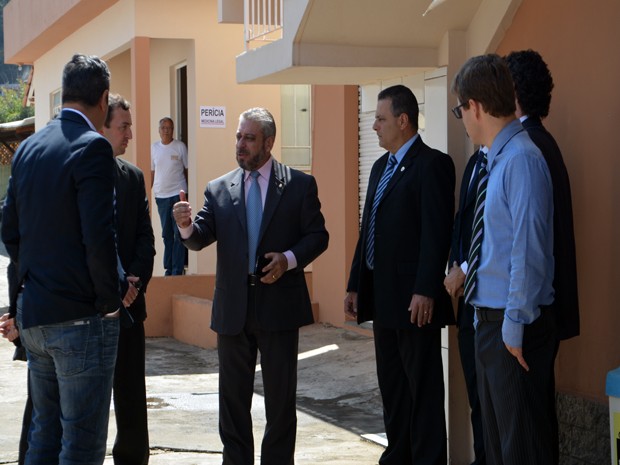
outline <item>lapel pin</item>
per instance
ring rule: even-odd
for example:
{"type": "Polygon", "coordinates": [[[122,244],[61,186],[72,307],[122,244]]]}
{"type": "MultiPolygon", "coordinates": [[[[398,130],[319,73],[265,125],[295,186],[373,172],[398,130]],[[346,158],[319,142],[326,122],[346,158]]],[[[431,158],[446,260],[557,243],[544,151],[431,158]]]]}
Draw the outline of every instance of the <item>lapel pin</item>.
{"type": "Polygon", "coordinates": [[[405,169],[405,168],[403,165],[400,170],[402,173],[405,169]]]}

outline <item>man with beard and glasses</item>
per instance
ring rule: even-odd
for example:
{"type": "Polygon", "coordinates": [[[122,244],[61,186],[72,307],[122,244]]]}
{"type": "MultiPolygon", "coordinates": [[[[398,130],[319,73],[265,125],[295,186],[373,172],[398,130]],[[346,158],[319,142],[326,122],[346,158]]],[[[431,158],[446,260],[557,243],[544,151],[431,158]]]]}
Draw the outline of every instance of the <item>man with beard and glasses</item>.
{"type": "Polygon", "coordinates": [[[270,153],[277,133],[273,116],[264,108],[252,108],[241,114],[236,135],[236,158],[240,168],[208,183],[204,196],[204,206],[192,222],[190,204],[185,201],[185,192],[180,193],[181,201],[174,205],[173,214],[185,246],[192,250],[199,250],[217,241],[217,269],[211,328],[218,334],[220,435],[224,446],[223,464],[254,464],[251,408],[256,361],[259,350],[265,392],[266,426],[261,448],[261,463],[293,465],[296,433],[296,400],[298,337],[300,327],[313,322],[310,299],[303,270],[328,247],[328,238],[314,177],[288,167],[275,160],[270,153]]]}

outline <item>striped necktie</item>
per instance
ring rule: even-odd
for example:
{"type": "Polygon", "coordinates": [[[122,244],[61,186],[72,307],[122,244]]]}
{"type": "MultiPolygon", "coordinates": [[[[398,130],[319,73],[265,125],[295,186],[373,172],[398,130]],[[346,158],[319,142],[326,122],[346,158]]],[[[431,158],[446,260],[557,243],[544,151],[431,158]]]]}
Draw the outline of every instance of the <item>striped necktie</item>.
{"type": "Polygon", "coordinates": [[[386,188],[397,164],[396,156],[390,154],[387,164],[387,166],[382,176],[379,181],[375,194],[369,218],[367,239],[366,260],[367,265],[370,269],[374,269],[374,254],[375,232],[375,221],[377,209],[386,188]]]}
{"type": "Polygon", "coordinates": [[[253,171],[249,174],[252,179],[246,202],[246,212],[247,230],[248,242],[249,264],[249,274],[255,273],[256,257],[258,240],[263,212],[261,190],[258,181],[259,171],[253,171]]]}
{"type": "Polygon", "coordinates": [[[477,176],[478,182],[476,202],[472,230],[472,236],[468,260],[468,270],[465,281],[464,292],[465,301],[469,303],[476,285],[476,277],[480,259],[480,251],[483,238],[484,226],[483,218],[489,173],[487,169],[487,154],[485,153],[482,158],[477,176]]]}

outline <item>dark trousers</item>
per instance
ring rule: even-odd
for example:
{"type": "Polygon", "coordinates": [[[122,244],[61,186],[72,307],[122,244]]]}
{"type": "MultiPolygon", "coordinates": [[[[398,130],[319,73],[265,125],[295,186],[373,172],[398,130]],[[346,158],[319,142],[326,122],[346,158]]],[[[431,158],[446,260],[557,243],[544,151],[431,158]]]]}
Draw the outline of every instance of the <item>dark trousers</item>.
{"type": "Polygon", "coordinates": [[[506,348],[502,339],[502,322],[480,322],[476,330],[476,364],[478,383],[483,419],[484,439],[487,461],[490,465],[547,465],[553,463],[554,449],[554,432],[553,421],[550,417],[550,386],[553,381],[553,365],[556,347],[556,334],[554,321],[549,312],[543,311],[538,319],[525,327],[523,342],[523,356],[529,367],[529,372],[524,370],[506,348]]]}
{"type": "Polygon", "coordinates": [[[445,465],[447,461],[447,438],[445,421],[443,372],[441,354],[441,330],[437,328],[411,326],[411,328],[397,330],[381,328],[374,324],[374,333],[378,381],[384,408],[384,420],[388,444],[378,463],[382,465],[445,465]]]}
{"type": "MultiPolygon", "coordinates": [[[[259,350],[265,397],[266,425],[261,447],[261,465],[293,465],[297,425],[296,408],[297,362],[299,332],[297,329],[288,331],[265,331],[258,328],[253,305],[249,305],[248,316],[244,330],[240,334],[232,336],[218,334],[219,380],[219,425],[220,435],[223,445],[223,465],[254,465],[254,445],[252,429],[251,406],[252,401],[257,354],[259,350]]],[[[250,299],[252,303],[254,292],[250,291],[250,299]]]]}
{"type": "Polygon", "coordinates": [[[458,305],[464,306],[459,309],[461,318],[459,319],[458,338],[459,353],[465,381],[471,413],[470,418],[473,433],[475,460],[472,465],[485,465],[486,461],[484,448],[484,444],[481,409],[477,385],[475,354],[475,331],[473,326],[474,310],[472,306],[464,303],[462,298],[458,305]]]}
{"type": "Polygon", "coordinates": [[[145,338],[144,325],[142,321],[136,321],[130,328],[120,328],[118,352],[114,376],[113,397],[117,429],[116,439],[113,448],[113,456],[115,465],[146,465],[149,460],[149,438],[148,433],[145,376],[145,338]]]}

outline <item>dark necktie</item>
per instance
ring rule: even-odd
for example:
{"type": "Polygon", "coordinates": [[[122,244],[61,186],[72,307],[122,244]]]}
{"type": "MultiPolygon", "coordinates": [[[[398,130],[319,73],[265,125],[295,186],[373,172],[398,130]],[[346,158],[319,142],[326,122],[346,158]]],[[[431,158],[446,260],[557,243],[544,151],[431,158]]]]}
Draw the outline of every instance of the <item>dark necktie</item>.
{"type": "MultiPolygon", "coordinates": [[[[465,198],[461,205],[465,205],[470,202],[470,198],[475,198],[477,190],[478,179],[478,175],[481,164],[484,156],[484,153],[480,148],[476,156],[476,161],[468,186],[465,198]]],[[[469,252],[468,248],[465,252],[463,245],[462,233],[459,242],[459,250],[458,259],[460,264],[468,258],[465,254],[469,252]]],[[[463,217],[460,217],[461,223],[463,217]]],[[[471,227],[470,230],[471,233],[471,227]]]]}
{"type": "Polygon", "coordinates": [[[397,164],[396,156],[390,154],[388,161],[387,166],[382,176],[379,181],[375,194],[369,218],[367,239],[366,258],[367,265],[370,269],[374,269],[374,254],[375,232],[375,221],[377,209],[386,188],[397,164]]]}
{"type": "Polygon", "coordinates": [[[464,292],[465,301],[469,302],[475,289],[477,272],[480,260],[480,251],[483,238],[484,225],[483,218],[487,188],[489,174],[487,168],[487,154],[484,154],[480,166],[477,177],[478,181],[477,193],[473,224],[472,227],[472,236],[468,260],[468,270],[465,281],[464,292]]]}
{"type": "Polygon", "coordinates": [[[263,212],[261,191],[258,181],[259,171],[253,171],[249,174],[252,179],[246,202],[246,215],[248,242],[249,264],[249,273],[253,274],[255,271],[257,246],[263,212]]]}

